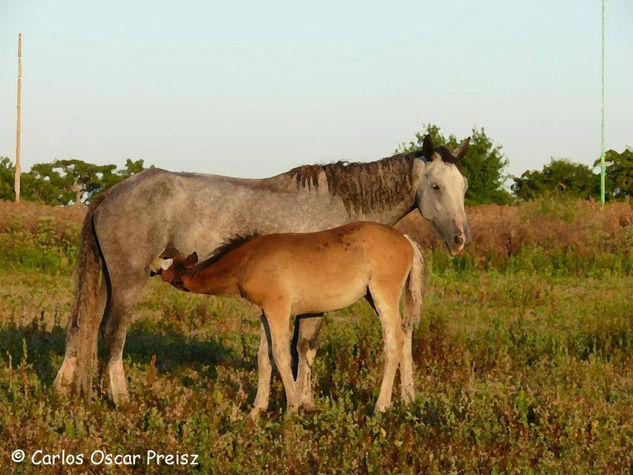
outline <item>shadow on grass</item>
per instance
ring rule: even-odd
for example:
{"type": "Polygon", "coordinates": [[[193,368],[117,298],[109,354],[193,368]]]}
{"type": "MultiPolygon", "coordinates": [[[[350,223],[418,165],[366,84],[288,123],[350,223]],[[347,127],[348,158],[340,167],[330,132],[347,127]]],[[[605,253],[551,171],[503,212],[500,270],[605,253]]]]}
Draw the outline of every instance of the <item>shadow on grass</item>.
{"type": "MultiPolygon", "coordinates": [[[[204,340],[189,338],[172,332],[160,334],[142,330],[130,330],[127,336],[123,358],[131,360],[132,364],[149,364],[153,355],[156,355],[156,367],[159,372],[169,372],[184,366],[200,370],[210,379],[216,379],[216,365],[224,363],[235,364],[237,357],[232,349],[224,345],[221,340],[214,338],[204,340]]],[[[12,367],[17,367],[25,359],[34,369],[39,379],[44,383],[49,385],[53,382],[65,351],[65,329],[56,326],[53,330],[42,329],[35,324],[24,327],[0,326],[0,347],[2,351],[0,358],[8,367],[10,358],[12,367]]]]}

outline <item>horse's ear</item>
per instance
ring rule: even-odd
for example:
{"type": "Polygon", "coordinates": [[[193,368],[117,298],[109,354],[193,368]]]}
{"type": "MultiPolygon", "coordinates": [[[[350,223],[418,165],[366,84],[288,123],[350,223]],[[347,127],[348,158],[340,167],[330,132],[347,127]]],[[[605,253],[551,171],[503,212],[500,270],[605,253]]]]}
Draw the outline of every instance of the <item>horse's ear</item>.
{"type": "Polygon", "coordinates": [[[466,153],[469,146],[470,141],[470,137],[469,137],[463,141],[453,152],[453,155],[457,161],[460,161],[466,153]]]}
{"type": "Polygon", "coordinates": [[[433,148],[433,143],[430,135],[428,134],[424,137],[423,142],[422,152],[424,157],[428,160],[432,160],[434,147],[433,148]]]}
{"type": "Polygon", "coordinates": [[[187,257],[184,262],[184,265],[189,266],[196,264],[198,261],[198,256],[196,252],[195,251],[187,257]]]}

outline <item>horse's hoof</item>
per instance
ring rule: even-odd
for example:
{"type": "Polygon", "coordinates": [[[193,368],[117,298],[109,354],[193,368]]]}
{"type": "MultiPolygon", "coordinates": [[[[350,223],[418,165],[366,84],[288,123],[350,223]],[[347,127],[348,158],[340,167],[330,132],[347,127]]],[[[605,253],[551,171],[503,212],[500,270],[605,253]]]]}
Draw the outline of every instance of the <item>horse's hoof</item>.
{"type": "Polygon", "coordinates": [[[73,379],[75,375],[76,371],[76,358],[65,358],[57,374],[53,383],[53,388],[55,392],[59,394],[63,394],[68,393],[72,389],[73,383],[73,379]]]}

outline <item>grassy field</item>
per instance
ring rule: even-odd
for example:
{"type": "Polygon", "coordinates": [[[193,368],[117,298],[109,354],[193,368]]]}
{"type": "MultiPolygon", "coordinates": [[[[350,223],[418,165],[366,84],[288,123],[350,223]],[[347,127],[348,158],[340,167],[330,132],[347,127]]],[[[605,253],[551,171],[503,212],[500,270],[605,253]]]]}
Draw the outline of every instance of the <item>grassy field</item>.
{"type": "MultiPolygon", "coordinates": [[[[633,343],[632,261],[627,247],[629,204],[607,209],[615,224],[588,209],[541,203],[529,209],[473,210],[473,231],[499,214],[514,215],[522,229],[540,229],[546,221],[560,234],[557,241],[532,239],[526,230],[518,250],[509,243],[505,257],[484,248],[483,233],[465,258],[449,260],[432,242],[426,255],[431,275],[421,323],[413,339],[417,400],[406,408],[398,402],[385,415],[372,415],[382,373],[382,348],[378,320],[365,302],[327,315],[314,371],[318,411],[288,416],[284,409],[283,387],[275,373],[270,411],[255,424],[247,418],[256,390],[256,355],[258,343],[258,312],[243,301],[191,295],[176,291],[153,278],[139,303],[124,353],[131,399],[127,405],[115,410],[99,388],[93,401],[83,402],[54,395],[49,388],[63,357],[65,324],[72,297],[72,276],[78,219],[37,210],[26,214],[22,209],[0,219],[0,320],[0,467],[27,473],[35,470],[29,459],[38,448],[45,454],[84,454],[84,466],[55,465],[51,472],[162,472],[175,467],[144,463],[148,449],[165,454],[198,454],[201,473],[370,472],[374,473],[429,472],[630,472],[633,462],[633,343]],[[91,465],[89,459],[95,449],[112,454],[143,454],[136,466],[91,465]],[[562,230],[595,230],[596,245],[583,240],[575,249],[562,230]],[[19,464],[10,461],[13,450],[24,449],[28,460],[19,464]]],[[[505,224],[487,231],[491,242],[504,243],[505,224]]]]}

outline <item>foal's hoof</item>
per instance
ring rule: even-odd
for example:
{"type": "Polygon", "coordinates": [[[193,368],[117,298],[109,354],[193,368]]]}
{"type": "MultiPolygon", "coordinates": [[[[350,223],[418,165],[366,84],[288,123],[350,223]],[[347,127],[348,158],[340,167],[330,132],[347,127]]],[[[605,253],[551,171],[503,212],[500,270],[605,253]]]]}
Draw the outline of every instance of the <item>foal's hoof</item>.
{"type": "Polygon", "coordinates": [[[254,407],[250,412],[249,414],[249,418],[254,422],[256,422],[259,418],[259,416],[263,409],[258,407],[254,407]]]}
{"type": "Polygon", "coordinates": [[[390,406],[391,405],[376,405],[374,409],[374,415],[383,414],[385,413],[390,406]]]}
{"type": "Polygon", "coordinates": [[[54,392],[60,395],[64,395],[70,393],[72,387],[71,383],[67,382],[59,374],[55,379],[53,383],[53,388],[54,392]]]}
{"type": "Polygon", "coordinates": [[[108,393],[109,398],[116,407],[121,407],[125,405],[129,402],[129,394],[127,390],[121,391],[112,391],[111,388],[108,393]]]}
{"type": "Polygon", "coordinates": [[[305,401],[307,402],[302,402],[301,406],[301,410],[308,413],[317,411],[317,407],[314,401],[305,401]]]}

